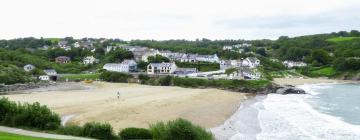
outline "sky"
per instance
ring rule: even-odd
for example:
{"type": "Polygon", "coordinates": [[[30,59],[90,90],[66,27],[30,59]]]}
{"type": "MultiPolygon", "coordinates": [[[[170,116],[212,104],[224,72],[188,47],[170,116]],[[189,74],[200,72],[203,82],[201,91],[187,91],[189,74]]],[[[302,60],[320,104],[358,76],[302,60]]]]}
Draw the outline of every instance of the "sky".
{"type": "Polygon", "coordinates": [[[204,38],[213,39],[276,39],[280,36],[298,36],[312,34],[336,32],[343,30],[360,30],[360,0],[0,0],[0,38],[7,39],[26,37],[41,37],[48,38],[73,36],[74,38],[93,37],[118,38],[126,40],[137,39],[154,39],[158,40],[177,39],[187,39],[191,40],[204,38]]]}

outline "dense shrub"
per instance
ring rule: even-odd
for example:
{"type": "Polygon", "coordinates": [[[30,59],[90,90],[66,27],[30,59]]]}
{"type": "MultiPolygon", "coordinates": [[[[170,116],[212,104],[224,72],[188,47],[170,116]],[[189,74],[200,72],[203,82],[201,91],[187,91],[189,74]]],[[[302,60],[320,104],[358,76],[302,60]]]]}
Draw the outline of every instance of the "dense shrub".
{"type": "Polygon", "coordinates": [[[170,76],[165,76],[167,77],[163,77],[159,79],[159,82],[161,86],[170,86],[172,81],[172,77],[170,76]]]}
{"type": "Polygon", "coordinates": [[[200,71],[204,71],[202,72],[209,71],[215,71],[220,69],[220,67],[219,63],[202,62],[200,62],[192,63],[188,62],[176,62],[176,65],[179,67],[193,68],[197,68],[199,72],[200,71]]]}
{"type": "Polygon", "coordinates": [[[60,125],[61,120],[60,119],[59,115],[53,113],[50,109],[45,106],[40,105],[38,102],[31,104],[26,103],[24,104],[17,104],[5,98],[1,98],[0,101],[0,121],[2,125],[16,126],[14,127],[21,126],[26,127],[35,128],[43,130],[52,130],[57,129],[60,125]]]}
{"type": "Polygon", "coordinates": [[[167,122],[166,124],[162,122],[157,123],[150,126],[150,130],[152,133],[154,139],[157,140],[210,140],[214,139],[212,133],[208,132],[203,128],[199,126],[194,125],[190,122],[186,120],[182,119],[175,119],[177,120],[167,122]]]}
{"type": "Polygon", "coordinates": [[[132,75],[126,74],[124,73],[114,72],[105,71],[100,74],[100,79],[105,81],[112,82],[121,82],[125,83],[128,82],[129,78],[132,78],[132,75]]]}
{"type": "Polygon", "coordinates": [[[150,78],[148,75],[140,74],[138,77],[140,81],[141,84],[145,84],[150,78]]]}
{"type": "MultiPolygon", "coordinates": [[[[29,82],[31,80],[29,75],[23,70],[16,66],[12,65],[0,65],[0,83],[8,84],[23,83],[29,82]]],[[[2,63],[1,60],[0,63],[2,63]]]]}
{"type": "Polygon", "coordinates": [[[91,123],[86,123],[83,127],[83,136],[87,137],[91,137],[94,138],[107,140],[112,139],[114,138],[112,126],[111,125],[106,123],[104,124],[93,122],[89,122],[91,123]]]}
{"type": "Polygon", "coordinates": [[[83,136],[83,127],[76,125],[66,125],[68,126],[60,127],[57,132],[61,134],[68,135],[79,136],[83,136]]]}
{"type": "Polygon", "coordinates": [[[140,128],[125,128],[127,129],[123,129],[119,134],[120,137],[125,140],[130,139],[152,139],[152,135],[150,131],[148,129],[140,128]]]}
{"type": "Polygon", "coordinates": [[[177,77],[172,79],[174,80],[172,81],[173,85],[177,86],[186,87],[211,87],[216,88],[235,89],[243,89],[245,88],[251,90],[258,90],[268,86],[272,83],[266,80],[209,80],[205,79],[187,78],[179,78],[177,77]]]}

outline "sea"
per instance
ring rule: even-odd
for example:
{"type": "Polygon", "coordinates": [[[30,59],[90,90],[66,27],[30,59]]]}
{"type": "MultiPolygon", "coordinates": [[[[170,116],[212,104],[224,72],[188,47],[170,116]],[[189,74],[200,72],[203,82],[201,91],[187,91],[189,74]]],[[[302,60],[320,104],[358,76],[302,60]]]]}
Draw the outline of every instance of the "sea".
{"type": "Polygon", "coordinates": [[[302,85],[297,87],[304,89],[309,94],[295,95],[297,94],[287,95],[273,94],[258,96],[244,102],[240,108],[222,125],[218,127],[210,129],[218,140],[360,140],[360,84],[349,83],[345,84],[322,84],[302,85]]]}

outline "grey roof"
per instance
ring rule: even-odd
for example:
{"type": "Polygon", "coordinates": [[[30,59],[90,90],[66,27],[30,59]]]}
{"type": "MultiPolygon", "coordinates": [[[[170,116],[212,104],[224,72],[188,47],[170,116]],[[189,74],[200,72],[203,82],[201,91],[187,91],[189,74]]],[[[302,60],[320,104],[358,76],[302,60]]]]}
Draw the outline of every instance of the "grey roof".
{"type": "Polygon", "coordinates": [[[154,67],[172,67],[170,66],[175,65],[175,63],[150,63],[149,65],[153,66],[154,67]]]}
{"type": "Polygon", "coordinates": [[[52,73],[58,73],[53,69],[46,69],[42,71],[45,71],[43,72],[47,74],[52,73]]]}
{"type": "Polygon", "coordinates": [[[121,64],[128,64],[126,65],[133,64],[138,64],[133,60],[128,59],[124,60],[121,64]]]}
{"type": "Polygon", "coordinates": [[[247,58],[250,62],[255,63],[257,61],[258,61],[260,60],[255,57],[249,57],[247,58]]]}

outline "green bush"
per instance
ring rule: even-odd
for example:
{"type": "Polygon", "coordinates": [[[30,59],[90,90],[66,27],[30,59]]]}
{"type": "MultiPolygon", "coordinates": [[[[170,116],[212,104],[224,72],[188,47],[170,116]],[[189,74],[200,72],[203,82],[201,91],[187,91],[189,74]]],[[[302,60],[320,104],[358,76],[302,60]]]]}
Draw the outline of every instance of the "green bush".
{"type": "Polygon", "coordinates": [[[109,82],[120,82],[124,83],[128,82],[129,78],[132,78],[132,75],[126,74],[124,73],[114,72],[105,71],[101,73],[99,78],[102,80],[109,82]]]}
{"type": "Polygon", "coordinates": [[[140,74],[138,77],[140,81],[141,85],[142,84],[148,83],[147,82],[150,78],[148,75],[140,74]]]}
{"type": "Polygon", "coordinates": [[[68,135],[78,136],[82,136],[83,134],[83,127],[75,125],[66,125],[68,126],[60,127],[57,132],[61,134],[68,135]]]}
{"type": "MultiPolygon", "coordinates": [[[[21,83],[25,83],[31,81],[31,79],[28,73],[27,73],[23,70],[16,66],[12,65],[5,65],[1,64],[0,67],[0,83],[9,84],[21,83]]],[[[2,63],[1,61],[0,63],[2,63]]]]}
{"type": "Polygon", "coordinates": [[[132,139],[152,139],[152,135],[150,131],[148,129],[140,128],[126,128],[122,130],[119,134],[120,137],[125,140],[132,139]]]}
{"type": "Polygon", "coordinates": [[[159,79],[159,82],[161,86],[170,86],[171,85],[172,77],[170,76],[165,76],[167,77],[163,77],[159,79]]]}
{"type": "Polygon", "coordinates": [[[237,90],[246,89],[256,91],[268,86],[271,85],[271,82],[267,80],[210,80],[204,79],[188,78],[184,78],[174,77],[172,81],[173,85],[177,86],[186,87],[191,87],[195,88],[200,87],[211,87],[215,88],[232,89],[237,90]]]}
{"type": "Polygon", "coordinates": [[[106,123],[104,124],[93,122],[89,122],[91,123],[86,123],[83,127],[83,136],[87,137],[91,137],[94,138],[107,140],[112,139],[114,139],[113,130],[111,125],[106,123]]]}
{"type": "Polygon", "coordinates": [[[167,122],[166,124],[162,122],[159,122],[150,126],[150,130],[152,133],[154,139],[157,140],[212,140],[214,139],[213,135],[209,132],[208,132],[203,128],[199,126],[194,125],[190,122],[186,120],[182,119],[175,119],[177,120],[167,122]]]}
{"type": "Polygon", "coordinates": [[[18,127],[19,126],[26,127],[35,128],[43,130],[53,130],[57,129],[60,125],[61,120],[58,114],[54,113],[48,108],[45,106],[40,105],[38,102],[31,104],[26,103],[24,104],[17,104],[14,102],[10,101],[6,98],[1,98],[0,101],[0,120],[1,124],[5,125],[18,127]]]}

